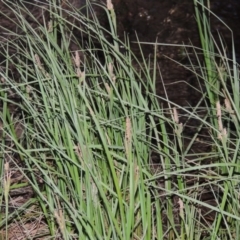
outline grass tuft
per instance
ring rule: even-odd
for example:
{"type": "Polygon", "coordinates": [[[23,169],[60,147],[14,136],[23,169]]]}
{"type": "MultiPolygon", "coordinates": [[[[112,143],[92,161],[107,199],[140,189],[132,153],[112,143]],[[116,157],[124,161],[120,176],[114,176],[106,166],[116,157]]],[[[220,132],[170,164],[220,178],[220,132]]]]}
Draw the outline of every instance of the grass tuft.
{"type": "MultiPolygon", "coordinates": [[[[18,34],[9,32],[9,36],[15,36],[6,40],[3,45],[5,61],[0,73],[1,83],[0,93],[1,109],[1,164],[0,217],[1,239],[138,239],[239,239],[239,222],[240,218],[238,209],[239,187],[239,119],[239,66],[236,61],[233,46],[232,59],[227,58],[227,53],[221,37],[217,42],[212,36],[208,18],[212,13],[202,2],[194,0],[197,20],[202,46],[202,52],[193,47],[195,62],[188,54],[190,66],[182,66],[194,73],[202,96],[196,106],[180,106],[166,98],[157,96],[155,87],[157,76],[161,74],[157,66],[156,52],[152,60],[137,59],[131,51],[128,40],[123,43],[118,38],[115,12],[111,1],[107,1],[107,5],[91,4],[87,1],[87,5],[78,9],[69,3],[59,6],[56,1],[44,2],[40,19],[35,17],[24,3],[13,3],[8,1],[8,7],[17,20],[18,34]],[[95,13],[96,8],[101,9],[109,23],[109,29],[104,29],[95,13]],[[191,138],[186,134],[186,130],[193,120],[199,123],[194,134],[191,138]],[[199,145],[207,146],[210,150],[202,152],[196,150],[199,145]],[[158,102],[167,102],[168,109],[163,109],[158,102]],[[23,15],[28,14],[32,24],[23,15]],[[126,52],[120,52],[123,45],[126,52]],[[182,123],[182,114],[186,120],[182,123]]],[[[32,7],[40,7],[35,3],[27,3],[32,7]]]]}

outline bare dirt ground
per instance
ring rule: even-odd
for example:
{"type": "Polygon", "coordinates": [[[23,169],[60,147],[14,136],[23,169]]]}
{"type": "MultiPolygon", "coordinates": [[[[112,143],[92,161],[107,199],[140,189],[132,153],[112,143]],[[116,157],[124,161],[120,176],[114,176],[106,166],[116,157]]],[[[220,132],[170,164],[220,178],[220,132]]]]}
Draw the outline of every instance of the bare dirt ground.
{"type": "MultiPolygon", "coordinates": [[[[153,42],[175,44],[182,44],[200,46],[198,31],[195,16],[193,1],[163,0],[153,0],[149,1],[141,0],[114,0],[118,21],[119,35],[121,36],[125,30],[131,40],[136,42],[136,33],[140,42],[153,42]]],[[[183,49],[177,47],[159,46],[158,51],[158,58],[162,76],[167,87],[170,99],[183,105],[194,99],[192,92],[183,82],[184,81],[192,83],[193,81],[190,74],[164,57],[165,55],[183,63],[186,61],[182,53],[183,49]],[[183,81],[178,84],[172,84],[180,81],[183,81]],[[180,87],[181,91],[175,92],[180,87]]],[[[240,6],[239,1],[231,0],[223,1],[211,0],[211,10],[234,31],[236,54],[240,62],[240,32],[238,31],[240,18],[240,6]]],[[[225,41],[225,45],[230,52],[232,51],[231,42],[231,35],[229,30],[215,18],[211,18],[212,28],[212,34],[217,39],[218,30],[225,41]]],[[[153,53],[153,46],[149,45],[141,45],[146,56],[153,53]]],[[[160,78],[157,85],[159,95],[164,95],[161,84],[160,78]]],[[[139,52],[137,44],[132,43],[132,48],[135,53],[139,52]]]]}

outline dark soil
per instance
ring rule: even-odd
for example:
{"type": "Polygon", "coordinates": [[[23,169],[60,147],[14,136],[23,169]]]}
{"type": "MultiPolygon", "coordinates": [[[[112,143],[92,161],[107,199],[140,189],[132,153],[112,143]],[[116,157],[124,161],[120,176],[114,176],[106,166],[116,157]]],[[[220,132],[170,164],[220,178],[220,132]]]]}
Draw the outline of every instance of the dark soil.
{"type": "MultiPolygon", "coordinates": [[[[139,55],[139,49],[136,43],[136,34],[139,42],[158,43],[194,45],[192,46],[201,47],[197,25],[195,18],[195,13],[193,1],[185,0],[153,0],[149,1],[143,0],[113,0],[117,14],[119,35],[122,36],[124,32],[128,33],[134,53],[139,55]]],[[[169,100],[181,106],[193,107],[197,105],[201,97],[204,90],[204,82],[198,82],[194,74],[187,70],[183,67],[167,58],[170,58],[186,66],[190,64],[189,60],[184,53],[183,47],[167,46],[158,45],[157,54],[159,67],[161,72],[161,77],[158,76],[156,87],[158,95],[165,98],[164,86],[169,100]]],[[[238,0],[229,0],[225,1],[211,0],[211,10],[223,21],[231,28],[234,34],[235,50],[238,62],[240,62],[240,33],[239,29],[240,15],[240,4],[238,0]]],[[[231,58],[232,44],[232,36],[230,31],[216,17],[211,17],[211,25],[212,33],[219,45],[218,36],[219,32],[224,41],[224,47],[231,58]]],[[[196,129],[199,124],[197,120],[191,119],[184,128],[186,136],[191,139],[196,132],[196,129]]],[[[145,57],[153,56],[154,50],[153,45],[149,45],[141,44],[145,57]]],[[[194,152],[204,152],[208,151],[208,145],[204,145],[197,143],[194,152]]],[[[187,48],[191,60],[193,64],[198,64],[192,48],[187,48]]],[[[186,118],[183,111],[179,110],[180,118],[180,122],[186,123],[186,118]]],[[[164,107],[168,107],[167,102],[160,102],[164,107]]],[[[203,131],[201,135],[207,135],[203,131]]],[[[201,55],[197,56],[201,59],[201,55]]]]}
{"type": "MultiPolygon", "coordinates": [[[[137,44],[133,43],[136,39],[136,34],[140,42],[179,44],[184,44],[189,45],[200,46],[199,36],[195,16],[193,1],[185,0],[153,0],[149,1],[143,0],[114,0],[118,23],[119,35],[122,36],[123,32],[127,32],[129,37],[132,42],[132,49],[135,49],[136,54],[139,52],[137,44]]],[[[181,105],[194,101],[195,95],[188,87],[187,83],[193,84],[193,80],[190,73],[184,70],[164,57],[167,56],[183,63],[187,62],[183,55],[183,49],[178,47],[158,46],[158,56],[161,73],[168,91],[169,99],[181,105]]],[[[227,24],[231,28],[234,33],[235,41],[235,52],[240,63],[240,33],[239,29],[240,15],[240,3],[236,0],[218,1],[220,0],[211,0],[211,10],[227,24]]],[[[218,20],[212,17],[211,19],[213,36],[218,40],[218,31],[225,41],[225,46],[229,51],[230,56],[232,50],[231,41],[231,32],[218,20]]],[[[153,54],[153,45],[141,45],[146,57],[153,54]]],[[[157,84],[158,93],[163,96],[164,94],[160,78],[157,84]]]]}

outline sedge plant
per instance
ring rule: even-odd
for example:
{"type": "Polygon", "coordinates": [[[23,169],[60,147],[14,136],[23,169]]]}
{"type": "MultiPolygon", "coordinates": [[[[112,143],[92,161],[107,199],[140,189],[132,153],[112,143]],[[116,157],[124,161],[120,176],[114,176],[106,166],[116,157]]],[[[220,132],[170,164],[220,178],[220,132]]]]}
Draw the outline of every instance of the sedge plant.
{"type": "Polygon", "coordinates": [[[2,152],[9,152],[8,160],[23,177],[25,183],[32,188],[31,197],[16,208],[10,208],[14,202],[11,192],[22,189],[22,184],[18,181],[9,186],[9,174],[2,170],[2,178],[7,179],[1,200],[10,211],[1,212],[1,228],[5,239],[10,239],[17,235],[16,228],[29,229],[20,237],[30,240],[33,236],[42,239],[53,238],[60,239],[162,239],[163,233],[161,223],[161,203],[154,198],[155,192],[148,184],[151,177],[150,165],[151,133],[154,128],[154,117],[163,118],[160,109],[153,111],[150,106],[157,106],[157,101],[149,93],[154,91],[154,86],[150,83],[153,78],[148,70],[143,69],[138,73],[131,63],[137,61],[126,43],[126,53],[121,54],[119,45],[123,43],[117,38],[116,21],[113,7],[110,3],[105,7],[96,5],[104,10],[109,20],[110,30],[103,29],[98,21],[90,3],[87,4],[85,14],[69,5],[71,10],[65,10],[54,1],[49,1],[45,7],[52,19],[41,19],[44,24],[34,28],[21,16],[24,11],[34,19],[32,14],[24,4],[17,5],[9,1],[9,6],[19,20],[19,27],[24,32],[24,36],[18,36],[20,44],[13,41],[11,47],[17,50],[14,57],[6,55],[6,63],[12,65],[20,77],[19,81],[7,75],[9,71],[1,72],[1,77],[7,82],[1,90],[1,101],[5,104],[1,119],[4,125],[3,132],[8,138],[8,142],[1,141],[2,152]],[[12,88],[19,100],[14,106],[18,109],[20,121],[23,129],[21,137],[17,136],[15,125],[16,119],[7,106],[12,101],[9,92],[12,88]],[[82,39],[77,39],[72,34],[74,28],[81,33],[82,39]],[[76,51],[70,51],[70,47],[73,42],[79,47],[76,51]],[[29,222],[35,223],[30,228],[29,222]],[[71,20],[65,17],[67,13],[71,20]]]}

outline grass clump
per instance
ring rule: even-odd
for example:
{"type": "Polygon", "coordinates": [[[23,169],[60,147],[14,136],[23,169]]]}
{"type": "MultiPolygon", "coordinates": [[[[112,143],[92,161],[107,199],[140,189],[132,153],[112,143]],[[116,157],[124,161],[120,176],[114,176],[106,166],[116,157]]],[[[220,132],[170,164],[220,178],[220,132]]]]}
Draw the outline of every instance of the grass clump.
{"type": "Polygon", "coordinates": [[[204,80],[210,105],[208,114],[212,117],[209,118],[212,128],[211,135],[218,154],[219,167],[215,169],[219,174],[221,181],[219,185],[221,189],[222,195],[218,202],[219,211],[214,222],[214,230],[211,239],[215,239],[218,235],[220,231],[220,226],[222,222],[226,227],[226,238],[232,239],[239,238],[239,233],[235,229],[239,227],[237,221],[231,217],[227,217],[223,212],[233,213],[237,218],[240,214],[236,212],[238,195],[239,175],[239,125],[240,121],[239,96],[239,65],[236,61],[234,42],[234,36],[232,30],[223,22],[219,18],[219,21],[227,27],[232,37],[232,52],[229,59],[223,40],[219,33],[219,39],[214,39],[211,34],[210,19],[211,14],[215,15],[208,10],[202,1],[193,1],[198,5],[201,10],[196,9],[196,13],[201,42],[203,47],[204,65],[201,72],[204,80]],[[200,15],[200,10],[204,14],[200,15]]]}
{"type": "MultiPolygon", "coordinates": [[[[88,17],[75,10],[69,11],[63,9],[54,2],[49,2],[46,8],[52,20],[43,19],[44,24],[34,28],[22,17],[22,11],[29,11],[22,4],[11,9],[19,19],[19,26],[26,35],[19,37],[21,45],[14,42],[10,46],[16,50],[14,57],[8,57],[6,65],[13,64],[16,75],[20,77],[19,81],[7,76],[9,71],[1,72],[5,87],[1,91],[3,132],[5,136],[1,145],[3,156],[6,162],[2,166],[2,177],[3,181],[2,202],[6,206],[2,209],[1,228],[5,230],[5,238],[13,238],[21,228],[28,228],[23,234],[23,240],[34,237],[65,239],[112,239],[151,238],[153,233],[160,236],[162,230],[154,225],[156,221],[152,199],[154,191],[147,184],[151,175],[149,168],[149,150],[152,136],[145,131],[149,128],[146,118],[153,119],[148,101],[143,91],[147,93],[152,85],[146,86],[142,79],[150,77],[148,70],[142,72],[144,78],[132,66],[132,54],[129,49],[125,56],[119,52],[119,41],[116,36],[116,28],[113,9],[104,9],[110,21],[110,33],[101,28],[89,3],[86,10],[88,17]],[[32,187],[32,192],[23,205],[13,202],[13,192],[24,187],[23,185],[32,187]],[[14,90],[14,96],[18,98],[18,102],[13,104],[19,112],[13,116],[8,106],[12,102],[9,90],[14,90]],[[11,172],[23,175],[23,180],[10,185],[12,177],[11,172]],[[82,37],[82,41],[75,41],[74,36],[69,36],[74,28],[82,37]],[[22,128],[22,135],[18,136],[15,124],[19,121],[22,128]],[[77,50],[70,52],[71,44],[77,44],[77,50]],[[106,38],[110,35],[113,39],[112,43],[106,38]],[[30,222],[37,224],[30,229],[30,222]],[[71,21],[65,18],[65,13],[70,17],[71,21]],[[15,116],[20,116],[18,121],[15,116]],[[8,142],[3,141],[8,138],[8,142]]],[[[159,209],[159,202],[155,205],[159,209]]]]}
{"type": "MultiPolygon", "coordinates": [[[[196,53],[198,68],[193,64],[188,68],[196,74],[196,79],[206,84],[207,91],[197,105],[191,108],[185,108],[157,96],[155,90],[157,70],[156,56],[152,62],[136,59],[127,42],[123,44],[117,37],[116,20],[114,10],[110,0],[106,7],[90,4],[79,10],[70,5],[60,6],[54,1],[48,1],[43,8],[45,13],[40,20],[35,18],[24,4],[8,4],[18,21],[18,26],[21,30],[16,39],[7,42],[4,48],[6,53],[5,70],[0,72],[2,81],[1,94],[1,149],[2,157],[1,170],[2,188],[0,196],[1,208],[0,226],[3,239],[102,239],[217,239],[238,239],[238,223],[240,218],[238,213],[239,137],[239,102],[238,95],[239,69],[234,56],[234,48],[232,61],[228,59],[225,52],[216,44],[210,33],[210,28],[204,14],[201,15],[197,7],[196,12],[203,48],[203,54],[196,53]],[[188,123],[180,123],[178,109],[184,112],[188,120],[197,119],[200,123],[192,139],[186,139],[185,129],[188,123]],[[210,152],[196,153],[192,151],[194,144],[199,143],[201,129],[208,129],[208,145],[212,146],[210,152]],[[109,23],[109,30],[104,29],[93,11],[96,7],[104,11],[109,23]],[[33,27],[23,16],[25,11],[33,21],[43,23],[33,27]],[[168,101],[169,109],[161,109],[159,101],[168,101]],[[153,155],[158,156],[159,162],[153,166],[153,155]],[[211,195],[211,201],[204,200],[204,195],[211,195]],[[9,56],[8,49],[14,49],[14,54],[9,56]],[[126,52],[120,52],[123,45],[126,52]],[[13,65],[13,74],[10,70],[13,65]]],[[[195,1],[202,9],[202,13],[207,10],[203,3],[195,1]]]]}

